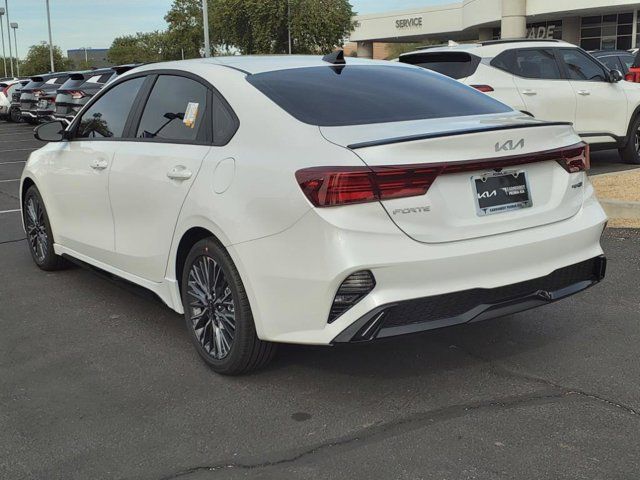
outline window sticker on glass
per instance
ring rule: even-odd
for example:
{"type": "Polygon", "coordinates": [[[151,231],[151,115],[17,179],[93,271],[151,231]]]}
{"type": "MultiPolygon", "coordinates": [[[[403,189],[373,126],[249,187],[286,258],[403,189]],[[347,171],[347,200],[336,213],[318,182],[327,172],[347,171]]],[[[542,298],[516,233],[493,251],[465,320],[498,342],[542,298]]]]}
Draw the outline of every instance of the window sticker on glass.
{"type": "Polygon", "coordinates": [[[194,128],[196,121],[198,113],[199,103],[189,102],[184,115],[183,122],[188,128],[194,128]]]}

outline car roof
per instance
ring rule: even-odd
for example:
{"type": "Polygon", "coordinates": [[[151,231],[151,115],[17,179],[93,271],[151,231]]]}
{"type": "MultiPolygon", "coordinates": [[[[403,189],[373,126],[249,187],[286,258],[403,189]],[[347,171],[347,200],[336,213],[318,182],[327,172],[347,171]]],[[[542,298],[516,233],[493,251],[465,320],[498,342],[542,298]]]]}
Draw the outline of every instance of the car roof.
{"type": "Polygon", "coordinates": [[[510,40],[499,40],[465,44],[429,47],[425,47],[414,51],[402,54],[401,57],[423,53],[438,52],[460,52],[462,51],[474,54],[481,57],[490,58],[494,57],[503,51],[526,48],[579,48],[574,45],[564,41],[551,39],[514,39],[510,40]]]}
{"type": "MultiPolygon", "coordinates": [[[[322,56],[306,55],[252,55],[248,56],[238,55],[233,56],[201,58],[144,65],[135,69],[136,72],[161,68],[183,68],[188,70],[190,67],[206,65],[231,68],[247,74],[252,74],[297,68],[312,67],[324,67],[337,66],[331,63],[324,61],[322,56]]],[[[351,57],[345,57],[346,65],[382,65],[387,66],[391,65],[398,66],[399,64],[381,60],[360,59],[351,57]]]]}

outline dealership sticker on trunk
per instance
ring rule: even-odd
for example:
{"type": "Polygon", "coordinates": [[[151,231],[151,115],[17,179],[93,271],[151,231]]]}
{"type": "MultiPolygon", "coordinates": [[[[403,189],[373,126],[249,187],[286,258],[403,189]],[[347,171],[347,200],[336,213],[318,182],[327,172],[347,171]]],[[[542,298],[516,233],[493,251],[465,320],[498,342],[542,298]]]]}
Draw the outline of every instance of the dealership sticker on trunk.
{"type": "Polygon", "coordinates": [[[481,175],[472,177],[472,183],[475,190],[477,213],[480,216],[502,213],[514,210],[531,207],[532,204],[526,172],[522,171],[504,171],[500,172],[491,172],[481,175]]]}

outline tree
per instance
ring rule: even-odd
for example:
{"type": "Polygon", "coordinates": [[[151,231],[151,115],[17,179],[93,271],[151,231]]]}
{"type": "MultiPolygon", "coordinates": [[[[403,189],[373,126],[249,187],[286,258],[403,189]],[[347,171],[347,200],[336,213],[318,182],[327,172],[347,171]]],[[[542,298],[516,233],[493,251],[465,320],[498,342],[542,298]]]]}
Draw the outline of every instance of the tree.
{"type": "Polygon", "coordinates": [[[108,52],[108,58],[111,63],[116,64],[123,64],[143,62],[156,62],[176,59],[180,58],[177,53],[175,47],[171,44],[171,40],[167,32],[155,31],[146,33],[139,32],[134,35],[128,35],[115,38],[108,52]]]}
{"type": "Polygon", "coordinates": [[[424,46],[437,43],[432,41],[427,41],[420,43],[398,43],[388,44],[387,49],[387,60],[397,59],[401,54],[412,51],[424,46]]]}
{"type": "Polygon", "coordinates": [[[184,58],[197,58],[201,56],[201,50],[203,47],[203,26],[201,0],[174,0],[173,5],[165,16],[165,20],[169,25],[167,33],[171,44],[176,51],[180,52],[180,57],[184,52],[184,58]]]}
{"type": "MultiPolygon", "coordinates": [[[[20,74],[24,76],[31,76],[50,72],[50,51],[48,45],[34,45],[30,47],[25,59],[20,62],[20,74]]],[[[53,50],[54,64],[56,71],[65,71],[73,68],[73,62],[63,56],[60,47],[54,46],[53,50]]]]}
{"type": "MultiPolygon", "coordinates": [[[[288,52],[288,0],[209,0],[210,37],[219,50],[238,50],[244,54],[271,54],[288,52]]],[[[290,21],[291,29],[293,53],[327,53],[337,46],[341,45],[353,27],[351,19],[353,12],[348,0],[290,0],[291,17],[290,21]]],[[[165,18],[169,24],[169,32],[175,32],[178,45],[202,48],[202,26],[200,0],[176,0],[165,18]]]]}

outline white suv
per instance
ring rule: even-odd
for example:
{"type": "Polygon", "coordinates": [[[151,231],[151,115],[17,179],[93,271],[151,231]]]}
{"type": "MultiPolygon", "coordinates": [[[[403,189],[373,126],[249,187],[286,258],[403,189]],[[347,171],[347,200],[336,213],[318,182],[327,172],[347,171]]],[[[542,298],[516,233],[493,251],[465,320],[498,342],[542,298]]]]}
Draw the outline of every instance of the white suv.
{"type": "Polygon", "coordinates": [[[450,46],[428,47],[400,56],[400,62],[421,66],[449,76],[474,87],[518,110],[544,120],[572,122],[576,131],[593,147],[603,148],[618,148],[623,159],[629,163],[640,164],[640,85],[622,81],[622,74],[616,70],[610,71],[601,63],[582,49],[562,41],[507,40],[450,46]]]}

